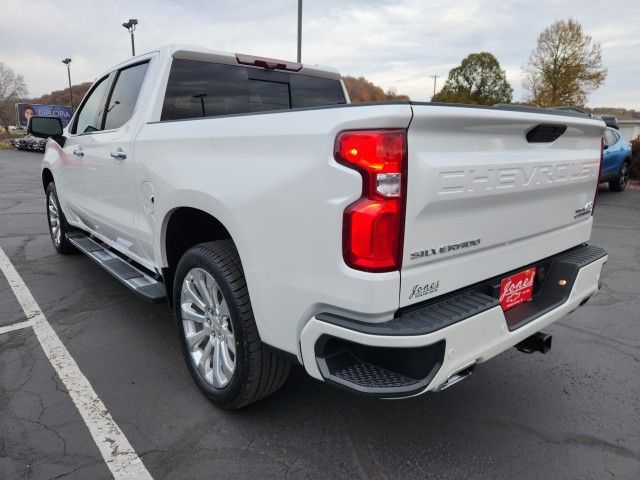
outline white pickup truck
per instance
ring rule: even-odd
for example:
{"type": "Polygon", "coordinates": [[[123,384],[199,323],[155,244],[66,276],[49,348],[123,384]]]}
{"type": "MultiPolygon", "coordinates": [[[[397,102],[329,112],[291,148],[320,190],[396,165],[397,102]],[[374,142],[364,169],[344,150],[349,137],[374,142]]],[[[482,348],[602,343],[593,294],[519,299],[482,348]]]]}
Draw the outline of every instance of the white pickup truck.
{"type": "Polygon", "coordinates": [[[351,391],[388,398],[406,397],[445,388],[469,375],[476,365],[511,347],[528,352],[547,352],[552,338],[540,331],[587,301],[597,290],[606,252],[588,243],[602,152],[603,122],[571,113],[519,107],[477,107],[409,102],[351,105],[337,71],[289,62],[174,45],[132,58],[100,75],[64,131],[58,119],[33,117],[29,129],[34,136],[49,137],[41,172],[53,245],[61,253],[82,251],[134,292],[153,301],[168,300],[174,311],[186,362],[197,384],[215,404],[238,409],[271,393],[284,383],[292,363],[300,363],[310,376],[351,391]]]}

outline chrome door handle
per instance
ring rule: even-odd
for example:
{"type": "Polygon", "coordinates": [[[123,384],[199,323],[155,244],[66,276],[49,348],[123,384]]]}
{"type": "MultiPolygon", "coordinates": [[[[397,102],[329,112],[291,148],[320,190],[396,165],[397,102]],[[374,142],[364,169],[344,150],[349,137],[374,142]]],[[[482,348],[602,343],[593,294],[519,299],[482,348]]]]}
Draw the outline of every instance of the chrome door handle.
{"type": "Polygon", "coordinates": [[[77,156],[84,156],[84,153],[82,149],[80,148],[73,150],[73,154],[77,156]]]}
{"type": "Polygon", "coordinates": [[[115,159],[119,160],[123,160],[127,158],[127,154],[122,149],[118,148],[117,150],[111,152],[110,155],[115,159]]]}

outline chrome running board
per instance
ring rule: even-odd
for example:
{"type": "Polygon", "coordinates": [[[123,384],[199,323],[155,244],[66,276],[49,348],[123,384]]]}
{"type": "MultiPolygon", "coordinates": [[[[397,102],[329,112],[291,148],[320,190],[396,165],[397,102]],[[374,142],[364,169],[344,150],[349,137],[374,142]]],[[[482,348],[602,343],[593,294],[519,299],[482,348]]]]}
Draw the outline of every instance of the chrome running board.
{"type": "Polygon", "coordinates": [[[80,232],[72,232],[66,236],[72,244],[79,250],[103,268],[121,283],[132,291],[148,301],[155,303],[159,303],[166,300],[167,296],[164,284],[139,268],[126,261],[121,257],[107,248],[102,244],[91,238],[87,234],[80,232]]]}

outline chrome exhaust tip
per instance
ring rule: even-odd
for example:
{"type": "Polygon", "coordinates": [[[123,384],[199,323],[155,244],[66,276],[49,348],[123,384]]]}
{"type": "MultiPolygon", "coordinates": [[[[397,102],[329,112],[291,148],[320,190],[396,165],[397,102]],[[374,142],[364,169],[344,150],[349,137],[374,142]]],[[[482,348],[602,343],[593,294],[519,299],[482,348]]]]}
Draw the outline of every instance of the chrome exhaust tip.
{"type": "Polygon", "coordinates": [[[469,377],[473,372],[477,363],[474,363],[462,369],[448,377],[447,380],[435,389],[436,392],[440,392],[456,384],[469,377]]]}

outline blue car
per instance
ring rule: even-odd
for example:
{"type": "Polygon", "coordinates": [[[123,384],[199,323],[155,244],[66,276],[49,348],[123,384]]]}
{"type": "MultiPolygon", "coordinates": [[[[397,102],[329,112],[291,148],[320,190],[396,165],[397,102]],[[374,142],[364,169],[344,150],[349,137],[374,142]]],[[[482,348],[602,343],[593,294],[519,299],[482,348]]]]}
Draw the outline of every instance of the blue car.
{"type": "Polygon", "coordinates": [[[631,157],[631,144],[622,136],[618,130],[607,127],[604,136],[604,152],[600,175],[600,181],[609,183],[610,190],[616,192],[621,192],[625,190],[629,178],[631,157]]]}

